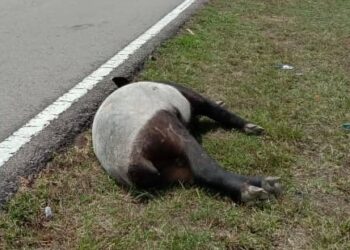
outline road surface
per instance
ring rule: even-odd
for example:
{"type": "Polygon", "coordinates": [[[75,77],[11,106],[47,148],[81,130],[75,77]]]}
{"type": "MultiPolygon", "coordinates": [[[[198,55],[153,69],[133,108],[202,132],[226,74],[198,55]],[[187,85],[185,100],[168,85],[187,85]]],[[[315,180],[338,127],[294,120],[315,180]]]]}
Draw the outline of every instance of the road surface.
{"type": "Polygon", "coordinates": [[[134,39],[182,2],[181,0],[45,0],[0,0],[0,143],[29,120],[63,94],[134,39]]]}

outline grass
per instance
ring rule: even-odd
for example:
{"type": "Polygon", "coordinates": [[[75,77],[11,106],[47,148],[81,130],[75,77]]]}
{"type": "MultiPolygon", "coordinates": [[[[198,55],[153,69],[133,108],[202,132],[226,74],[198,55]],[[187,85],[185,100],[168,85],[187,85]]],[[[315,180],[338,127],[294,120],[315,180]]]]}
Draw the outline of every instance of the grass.
{"type": "Polygon", "coordinates": [[[103,172],[92,151],[90,131],[83,133],[66,153],[57,155],[35,181],[23,179],[21,190],[0,215],[0,249],[35,249],[39,248],[62,249],[283,249],[350,249],[350,180],[349,134],[340,128],[341,124],[350,121],[350,21],[349,16],[350,0],[249,0],[213,0],[192,19],[176,37],[165,44],[154,53],[156,60],[147,62],[145,68],[137,78],[141,80],[170,80],[184,83],[215,100],[222,99],[231,110],[265,127],[268,134],[262,137],[250,137],[234,131],[225,131],[204,118],[199,127],[203,147],[227,169],[244,174],[281,175],[286,194],[279,200],[273,200],[254,206],[237,206],[228,199],[200,188],[180,185],[154,194],[121,188],[103,172]],[[44,219],[43,210],[46,205],[50,205],[55,213],[52,220],[44,219]],[[294,65],[295,70],[281,70],[275,66],[282,63],[294,65]]]}

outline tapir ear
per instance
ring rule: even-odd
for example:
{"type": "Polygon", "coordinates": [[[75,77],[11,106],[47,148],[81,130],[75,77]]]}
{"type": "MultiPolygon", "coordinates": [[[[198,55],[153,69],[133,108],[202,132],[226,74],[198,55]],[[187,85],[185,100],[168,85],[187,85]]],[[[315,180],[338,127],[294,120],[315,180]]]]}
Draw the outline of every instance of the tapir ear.
{"type": "Polygon", "coordinates": [[[131,82],[130,81],[128,78],[124,77],[115,77],[111,79],[113,80],[112,81],[119,87],[121,87],[131,82]]]}

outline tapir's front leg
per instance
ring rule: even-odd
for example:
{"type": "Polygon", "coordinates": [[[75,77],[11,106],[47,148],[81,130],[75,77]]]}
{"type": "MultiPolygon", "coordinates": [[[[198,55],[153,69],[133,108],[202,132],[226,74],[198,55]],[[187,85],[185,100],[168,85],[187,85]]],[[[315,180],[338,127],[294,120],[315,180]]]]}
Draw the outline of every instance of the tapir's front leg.
{"type": "Polygon", "coordinates": [[[263,128],[259,126],[249,122],[223,107],[222,103],[218,102],[214,102],[190,89],[176,83],[166,83],[178,89],[188,100],[191,104],[193,111],[195,115],[204,115],[224,125],[225,127],[238,129],[248,134],[260,135],[264,132],[263,128]]]}

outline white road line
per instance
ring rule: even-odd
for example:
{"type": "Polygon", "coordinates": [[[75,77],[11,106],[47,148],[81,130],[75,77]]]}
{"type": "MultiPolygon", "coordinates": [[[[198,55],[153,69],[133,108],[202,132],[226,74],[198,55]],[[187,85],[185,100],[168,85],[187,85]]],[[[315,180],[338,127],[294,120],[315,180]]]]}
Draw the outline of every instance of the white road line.
{"type": "Polygon", "coordinates": [[[41,131],[47,126],[63,112],[69,108],[72,104],[82,97],[106,76],[123,63],[143,45],[155,36],[165,27],[197,0],[186,0],[179,5],[154,25],[101,66],[62,96],[60,97],[36,116],[6,139],[0,143],[0,168],[25,144],[31,140],[31,138],[41,131]]]}

